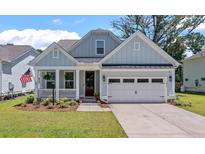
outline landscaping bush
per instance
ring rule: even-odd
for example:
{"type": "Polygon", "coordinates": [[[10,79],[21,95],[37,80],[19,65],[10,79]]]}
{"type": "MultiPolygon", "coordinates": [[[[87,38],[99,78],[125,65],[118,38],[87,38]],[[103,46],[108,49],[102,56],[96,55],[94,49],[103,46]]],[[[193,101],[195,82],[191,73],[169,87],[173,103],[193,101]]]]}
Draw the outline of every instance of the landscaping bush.
{"type": "Polygon", "coordinates": [[[54,109],[54,106],[51,104],[49,104],[47,108],[50,109],[54,109]]]}
{"type": "Polygon", "coordinates": [[[78,104],[77,101],[73,100],[72,100],[67,103],[72,106],[73,106],[78,104]]]}
{"type": "Polygon", "coordinates": [[[67,98],[62,98],[60,99],[59,99],[58,103],[60,106],[60,108],[66,108],[68,103],[67,104],[68,100],[67,98]]]}
{"type": "Polygon", "coordinates": [[[26,102],[24,103],[28,104],[32,104],[34,101],[34,96],[30,96],[26,98],[26,102]]]}
{"type": "Polygon", "coordinates": [[[52,101],[52,99],[50,98],[46,98],[43,102],[44,107],[45,106],[48,106],[52,101]]]}

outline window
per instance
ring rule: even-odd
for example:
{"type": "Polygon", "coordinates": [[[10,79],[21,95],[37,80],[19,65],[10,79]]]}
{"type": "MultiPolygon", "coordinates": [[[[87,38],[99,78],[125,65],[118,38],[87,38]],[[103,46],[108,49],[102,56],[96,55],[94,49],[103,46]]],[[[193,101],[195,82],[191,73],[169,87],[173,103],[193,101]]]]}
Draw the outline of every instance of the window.
{"type": "Polygon", "coordinates": [[[135,41],[134,44],[134,51],[139,51],[140,49],[140,42],[135,41]]]}
{"type": "Polygon", "coordinates": [[[185,81],[188,81],[188,78],[185,78],[185,81]]]}
{"type": "Polygon", "coordinates": [[[51,89],[55,88],[55,72],[47,72],[46,75],[49,76],[49,79],[46,80],[46,87],[47,89],[51,89]]]}
{"type": "Polygon", "coordinates": [[[59,52],[57,48],[54,48],[53,53],[53,58],[58,58],[59,56],[59,52]]]}
{"type": "Polygon", "coordinates": [[[123,79],[123,83],[134,83],[134,79],[123,79]]]}
{"type": "Polygon", "coordinates": [[[198,87],[199,85],[199,80],[197,80],[199,79],[195,80],[195,86],[198,87]]]}
{"type": "Polygon", "coordinates": [[[97,40],[96,43],[96,54],[99,55],[104,55],[105,41],[103,40],[97,40]]]}
{"type": "Polygon", "coordinates": [[[201,81],[205,81],[205,77],[203,77],[202,76],[201,81]]]}
{"type": "Polygon", "coordinates": [[[65,72],[64,76],[65,80],[65,89],[74,89],[74,72],[65,72]]]}
{"type": "Polygon", "coordinates": [[[163,83],[163,79],[159,79],[155,78],[157,79],[152,79],[152,83],[163,83]]]}
{"type": "Polygon", "coordinates": [[[140,83],[148,83],[149,81],[149,79],[137,79],[137,82],[140,83]]]}
{"type": "Polygon", "coordinates": [[[120,79],[109,79],[109,83],[120,83],[120,79]]]}
{"type": "Polygon", "coordinates": [[[22,84],[22,88],[26,88],[26,83],[23,82],[22,84]]]}

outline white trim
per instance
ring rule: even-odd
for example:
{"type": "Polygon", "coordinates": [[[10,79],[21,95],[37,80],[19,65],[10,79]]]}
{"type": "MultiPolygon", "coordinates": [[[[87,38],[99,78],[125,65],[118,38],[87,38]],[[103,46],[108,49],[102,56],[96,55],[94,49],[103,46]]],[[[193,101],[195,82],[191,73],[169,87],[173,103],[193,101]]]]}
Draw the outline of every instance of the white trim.
{"type": "Polygon", "coordinates": [[[149,39],[143,34],[139,31],[137,31],[128,38],[118,46],[111,52],[101,60],[100,59],[99,64],[102,64],[104,62],[113,55],[117,52],[120,51],[121,48],[123,47],[130,41],[135,37],[137,36],[139,37],[149,45],[157,52],[171,63],[176,67],[180,65],[179,63],[164,51],[153,42],[149,39]]]}
{"type": "Polygon", "coordinates": [[[76,64],[78,64],[80,63],[69,54],[66,52],[64,48],[63,48],[58,44],[54,42],[46,48],[43,52],[32,61],[31,60],[30,65],[35,66],[35,64],[36,64],[42,59],[49,53],[52,52],[55,47],[59,49],[59,51],[63,53],[66,57],[76,64]]]}
{"type": "Polygon", "coordinates": [[[126,71],[130,72],[128,71],[132,72],[134,71],[135,72],[146,71],[147,72],[154,71],[152,72],[157,71],[166,71],[175,70],[172,68],[168,69],[102,69],[103,72],[119,72],[117,71],[121,72],[124,71],[122,72],[126,71]]]}
{"type": "Polygon", "coordinates": [[[76,77],[75,72],[77,71],[71,70],[61,70],[64,71],[64,79],[63,77],[64,85],[64,89],[68,89],[70,88],[66,88],[65,83],[67,81],[72,81],[72,80],[65,80],[65,73],[68,72],[72,72],[73,74],[73,83],[74,85],[72,86],[75,86],[71,89],[75,89],[76,87],[76,82],[75,84],[76,80],[76,77]]]}
{"type": "Polygon", "coordinates": [[[56,99],[59,100],[59,95],[60,97],[59,90],[59,77],[60,73],[59,75],[60,71],[59,70],[55,70],[55,74],[56,78],[55,76],[56,84],[55,82],[56,86],[55,84],[56,94],[56,99]]]}
{"type": "Polygon", "coordinates": [[[105,55],[105,40],[101,39],[97,39],[96,41],[95,39],[95,54],[98,55],[105,55]],[[97,51],[97,42],[99,41],[103,41],[103,52],[104,50],[103,54],[98,54],[97,51]]]}
{"type": "Polygon", "coordinates": [[[76,86],[75,84],[76,92],[76,100],[80,99],[79,98],[79,93],[80,87],[79,89],[80,85],[79,87],[80,80],[79,82],[80,78],[80,73],[79,75],[80,71],[78,70],[77,71],[76,69],[75,74],[76,72],[75,79],[76,84],[75,82],[76,86]]]}

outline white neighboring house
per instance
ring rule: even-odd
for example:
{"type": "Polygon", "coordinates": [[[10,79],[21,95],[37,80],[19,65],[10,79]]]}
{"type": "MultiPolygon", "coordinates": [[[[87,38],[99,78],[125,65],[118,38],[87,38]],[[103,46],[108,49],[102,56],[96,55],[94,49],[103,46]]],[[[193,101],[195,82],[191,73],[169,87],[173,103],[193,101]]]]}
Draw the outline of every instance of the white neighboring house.
{"type": "Polygon", "coordinates": [[[35,81],[36,88],[35,92],[38,98],[45,98],[51,96],[53,86],[55,89],[55,95],[56,99],[63,97],[81,99],[93,97],[97,94],[100,95],[100,98],[109,102],[166,102],[170,99],[175,99],[175,70],[180,64],[170,56],[142,33],[138,31],[131,35],[130,37],[123,41],[118,38],[110,31],[102,29],[96,29],[89,32],[82,38],[79,40],[61,40],[57,43],[53,43],[30,63],[34,67],[36,76],[35,81]]]}
{"type": "Polygon", "coordinates": [[[37,56],[40,53],[30,46],[26,45],[18,45],[9,44],[5,45],[0,45],[0,94],[3,94],[9,92],[9,87],[11,88],[13,85],[13,91],[16,92],[25,92],[34,90],[35,83],[33,78],[32,82],[22,83],[20,80],[21,76],[30,68],[31,71],[34,77],[34,73],[33,68],[27,64],[37,56]]]}
{"type": "Polygon", "coordinates": [[[205,51],[202,51],[188,58],[183,61],[183,82],[184,90],[186,91],[201,92],[205,92],[205,51]]]}

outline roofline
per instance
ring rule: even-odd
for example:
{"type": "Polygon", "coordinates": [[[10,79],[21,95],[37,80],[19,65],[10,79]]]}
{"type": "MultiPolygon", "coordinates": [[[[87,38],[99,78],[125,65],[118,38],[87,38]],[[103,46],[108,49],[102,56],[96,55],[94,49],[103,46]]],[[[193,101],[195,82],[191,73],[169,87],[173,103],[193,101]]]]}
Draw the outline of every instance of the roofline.
{"type": "Polygon", "coordinates": [[[50,52],[48,49],[49,48],[53,45],[55,45],[59,47],[69,59],[73,61],[74,63],[79,64],[79,62],[68,53],[67,54],[66,50],[57,43],[55,42],[52,43],[41,53],[33,60],[29,63],[29,64],[33,66],[38,62],[45,56],[50,52]]]}
{"type": "Polygon", "coordinates": [[[149,39],[143,34],[139,31],[136,31],[136,32],[126,39],[123,41],[125,42],[123,42],[112,51],[100,61],[98,62],[101,63],[105,62],[105,60],[106,60],[113,55],[120,49],[124,46],[132,39],[136,36],[138,36],[152,47],[157,51],[158,51],[159,54],[165,58],[171,63],[172,63],[174,67],[177,67],[181,64],[178,62],[172,57],[159,47],[152,41],[149,39]]]}
{"type": "Polygon", "coordinates": [[[164,63],[166,64],[102,64],[102,66],[174,66],[172,64],[168,64],[164,63]]]}

